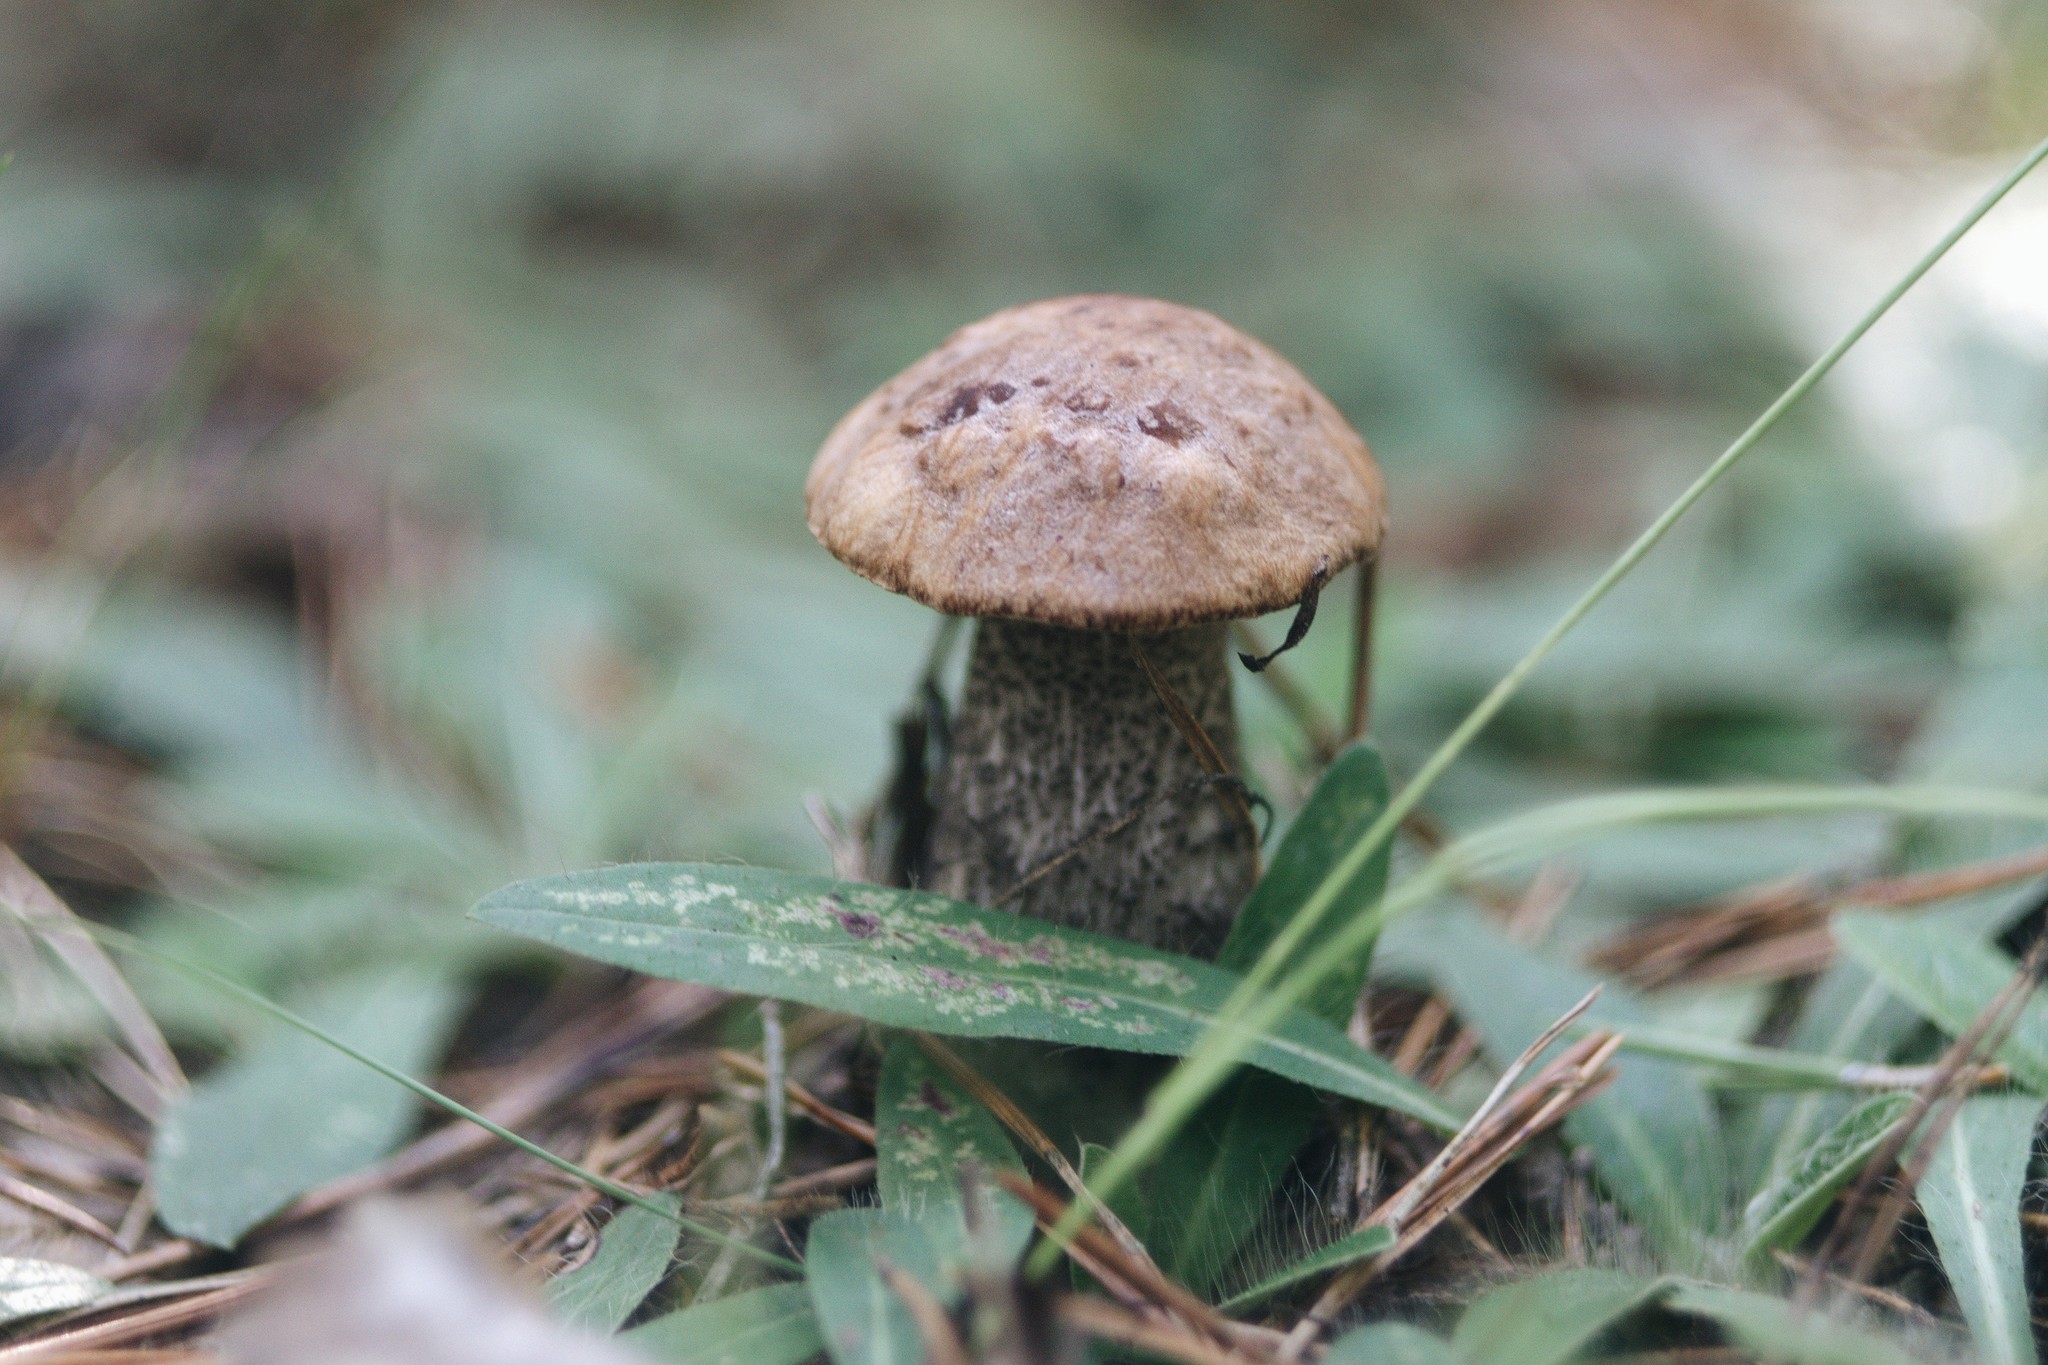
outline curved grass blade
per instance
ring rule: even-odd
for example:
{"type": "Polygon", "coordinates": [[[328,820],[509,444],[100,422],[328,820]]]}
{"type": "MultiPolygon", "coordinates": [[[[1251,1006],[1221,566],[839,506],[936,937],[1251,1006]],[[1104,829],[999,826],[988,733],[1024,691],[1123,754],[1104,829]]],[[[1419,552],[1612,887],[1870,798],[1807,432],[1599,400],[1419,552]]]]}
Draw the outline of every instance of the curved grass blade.
{"type": "Polygon", "coordinates": [[[1219,1305],[1222,1312],[1233,1313],[1255,1305],[1296,1284],[1378,1254],[1392,1247],[1397,1239],[1393,1229],[1383,1226],[1370,1226],[1356,1231],[1325,1246],[1219,1305]]]}
{"type": "MultiPolygon", "coordinates": [[[[1550,654],[1656,546],[1680,519],[1809,393],[1892,307],[2029,174],[2048,158],[2048,138],[2033,148],[1890,287],[1848,330],[1780,395],[1616,560],[1501,679],[1430,756],[1293,915],[1283,933],[1270,944],[1226,1006],[1220,1026],[1155,1092],[1145,1114],[1100,1173],[1100,1198],[1146,1162],[1171,1133],[1227,1075],[1244,1045],[1245,1023],[1266,999],[1284,1008],[1305,997],[1327,971],[1335,971],[1371,934],[1345,935],[1280,980],[1282,969],[1337,905],[1345,883],[1391,842],[1402,821],[1550,654]]],[[[1032,1272],[1041,1274],[1052,1266],[1054,1253],[1042,1250],[1033,1257],[1032,1272]]],[[[1086,1216],[1077,1202],[1070,1222],[1086,1216]]]]}
{"type": "Polygon", "coordinates": [[[652,1200],[670,1212],[667,1217],[648,1209],[629,1207],[622,1210],[602,1233],[597,1254],[577,1270],[549,1281],[547,1290],[557,1316],[571,1325],[603,1333],[613,1333],[636,1311],[667,1273],[681,1232],[674,1218],[680,1203],[673,1194],[656,1194],[652,1200]]]}
{"type": "Polygon", "coordinates": [[[1797,1163],[1753,1198],[1744,1214],[1747,1259],[1757,1268],[1768,1263],[1770,1251],[1794,1249],[1820,1219],[1838,1193],[1857,1177],[1892,1128],[1914,1104],[1912,1095],[1898,1092],[1871,1097],[1851,1110],[1833,1128],[1808,1148],[1797,1163]]]}
{"type": "Polygon", "coordinates": [[[647,1358],[668,1365],[798,1365],[824,1351],[824,1341],[805,1285],[787,1282],[747,1291],[673,1312],[621,1334],[619,1340],[647,1358]]]}
{"type": "MultiPolygon", "coordinates": [[[[580,954],[663,977],[798,1001],[895,1026],[954,1036],[1023,1038],[1165,1055],[1182,1055],[1210,1024],[1239,979],[1209,964],[928,894],[763,869],[677,864],[619,866],[522,882],[488,895],[472,913],[488,923],[580,954]]],[[[1245,1050],[1249,1063],[1298,1082],[1455,1129],[1457,1120],[1435,1098],[1323,1021],[1297,1011],[1276,1016],[1245,1050]]]]}
{"type": "Polygon", "coordinates": [[[1982,1361],[1990,1365],[2030,1365],[2038,1360],[2031,1324],[2020,1219],[2020,1202],[2043,1102],[2039,1096],[2007,1095],[1974,1097],[1959,1109],[1918,1186],[1918,1200],[1982,1361]]]}
{"type": "Polygon", "coordinates": [[[1672,1281],[1644,1280],[1617,1270],[1572,1269],[1541,1275],[1495,1289],[1474,1302],[1460,1321],[1451,1340],[1460,1357],[1474,1365],[1562,1365],[1627,1316],[1654,1303],[1670,1292],[1672,1281]]]}

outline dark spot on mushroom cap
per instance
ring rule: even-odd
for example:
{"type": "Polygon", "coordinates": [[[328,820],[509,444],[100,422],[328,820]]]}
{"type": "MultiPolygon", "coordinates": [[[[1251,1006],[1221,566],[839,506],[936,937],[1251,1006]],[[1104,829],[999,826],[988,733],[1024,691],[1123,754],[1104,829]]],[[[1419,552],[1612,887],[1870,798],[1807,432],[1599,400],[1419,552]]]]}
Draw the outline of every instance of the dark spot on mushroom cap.
{"type": "Polygon", "coordinates": [[[1050,377],[1041,375],[1033,378],[1030,382],[1033,387],[1047,387],[1051,382],[1050,377]]]}
{"type": "Polygon", "coordinates": [[[933,1081],[927,1079],[921,1084],[918,1094],[919,1101],[925,1107],[943,1117],[951,1117],[955,1111],[954,1106],[937,1087],[933,1081]]]}
{"type": "Polygon", "coordinates": [[[1110,362],[1121,368],[1132,369],[1138,368],[1141,362],[1138,357],[1128,352],[1118,352],[1109,357],[1110,362]]]}
{"type": "Polygon", "coordinates": [[[1199,434],[1201,427],[1198,422],[1170,401],[1163,401],[1149,406],[1137,415],[1137,425],[1143,433],[1177,447],[1193,436],[1199,434]]]}
{"type": "Polygon", "coordinates": [[[1077,392],[1064,398],[1064,406],[1069,410],[1075,412],[1099,413],[1107,410],[1110,405],[1110,398],[1103,394],[1092,392],[1077,392]]]}
{"type": "MultiPolygon", "coordinates": [[[[955,389],[930,429],[943,428],[977,415],[984,400],[993,405],[1001,405],[1016,394],[1015,386],[1000,381],[983,384],[979,383],[962,385],[955,389]]],[[[905,430],[907,435],[923,434],[923,430],[912,432],[905,430]]]]}

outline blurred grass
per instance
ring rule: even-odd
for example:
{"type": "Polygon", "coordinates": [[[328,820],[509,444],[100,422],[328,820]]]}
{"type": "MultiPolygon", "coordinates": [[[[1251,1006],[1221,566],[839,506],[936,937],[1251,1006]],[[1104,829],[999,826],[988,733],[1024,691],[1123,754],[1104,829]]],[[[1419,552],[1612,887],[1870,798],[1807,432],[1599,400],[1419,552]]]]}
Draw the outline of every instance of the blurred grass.
{"type": "MultiPolygon", "coordinates": [[[[1793,104],[1837,161],[1880,155],[1936,170],[2022,130],[2041,31],[2027,6],[1981,11],[1989,40],[1940,71],[1831,85],[1817,64],[1833,30],[1751,7],[1712,20],[1655,5],[1608,50],[1584,36],[1600,6],[1031,4],[491,5],[68,4],[8,16],[0,137],[18,159],[0,189],[0,679],[22,705],[53,697],[58,730],[116,741],[148,766],[108,799],[179,839],[138,874],[116,836],[69,840],[18,763],[1,831],[74,880],[104,865],[107,903],[137,905],[145,930],[263,986],[284,986],[422,950],[492,960],[455,917],[476,893],[518,875],[644,855],[825,866],[802,796],[855,805],[873,791],[934,620],[836,566],[803,532],[800,481],[819,438],[842,409],[953,326],[1019,298],[1090,288],[1161,294],[1217,310],[1298,360],[1373,441],[1395,493],[1378,730],[1397,770],[1416,762],[1630,531],[1798,367],[1796,329],[1741,217],[1714,211],[1662,80],[1737,112],[1793,104]],[[220,299],[221,367],[186,424],[156,401],[220,299]],[[1630,64],[1660,75],[1637,90],[1578,78],[1630,64]]],[[[1884,778],[1954,667],[1953,631],[2010,591],[1977,548],[1908,508],[1847,423],[1809,411],[1567,647],[1438,798],[1452,825],[1627,781],[1884,778]]],[[[1595,854],[1586,914],[1619,914],[1795,867],[1876,859],[1885,829],[1858,822],[1774,842],[1683,830],[1595,854]]],[[[1301,791],[1300,743],[1269,698],[1243,687],[1254,775],[1286,805],[1301,791]]],[[[1291,661],[1334,710],[1349,647],[1328,623],[1291,661]]],[[[1962,374],[2012,370],[1996,329],[1964,327],[1952,360],[1962,374]]],[[[215,1005],[156,982],[157,1003],[203,1035],[215,1005]]]]}

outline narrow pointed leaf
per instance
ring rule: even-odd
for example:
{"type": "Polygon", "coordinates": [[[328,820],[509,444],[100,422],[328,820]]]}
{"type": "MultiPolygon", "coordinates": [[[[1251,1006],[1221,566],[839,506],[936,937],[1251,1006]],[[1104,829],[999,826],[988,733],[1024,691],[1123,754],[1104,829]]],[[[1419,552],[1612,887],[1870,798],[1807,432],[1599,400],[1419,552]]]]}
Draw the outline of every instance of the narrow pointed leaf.
{"type": "MultiPolygon", "coordinates": [[[[493,893],[473,912],[483,921],[590,957],[665,977],[803,1002],[896,1026],[962,1036],[1027,1038],[1165,1055],[1184,1055],[1214,1020],[1239,978],[1208,964],[931,895],[764,869],[668,864],[621,866],[522,882],[493,893]]],[[[1439,1127],[1455,1127],[1456,1119],[1432,1096],[1324,1021],[1296,1011],[1247,1046],[1245,1061],[1290,1079],[1414,1116],[1439,1127]]]]}
{"type": "Polygon", "coordinates": [[[1331,1243],[1223,1303],[1220,1307],[1227,1312],[1236,1312],[1261,1302],[1298,1283],[1339,1269],[1384,1251],[1394,1245],[1397,1237],[1389,1227],[1374,1226],[1361,1229],[1331,1243]]]}
{"type": "Polygon", "coordinates": [[[1807,1149],[1800,1161],[1753,1198],[1745,1214],[1746,1254],[1753,1262],[1766,1262],[1772,1250],[1792,1250],[1820,1219],[1839,1192],[1855,1178],[1876,1151],[1893,1125],[1912,1107],[1912,1096],[1896,1092],[1870,1097],[1850,1111],[1828,1133],[1807,1149]]]}
{"type": "MultiPolygon", "coordinates": [[[[1389,780],[1377,746],[1360,740],[1341,751],[1323,774],[1239,914],[1216,961],[1227,970],[1243,972],[1255,964],[1295,912],[1378,817],[1388,801],[1389,780]]],[[[1341,1028],[1346,1025],[1370,964],[1370,945],[1341,971],[1333,971],[1303,1002],[1303,1008],[1341,1028]]],[[[1379,901],[1387,885],[1389,851],[1383,848],[1344,885],[1338,902],[1345,915],[1360,913],[1379,901]]],[[[1321,947],[1343,923],[1342,917],[1332,917],[1303,942],[1286,964],[1291,969],[1321,947]]]]}
{"type": "MultiPolygon", "coordinates": [[[[572,1325],[607,1333],[615,1332],[646,1299],[667,1273],[681,1230],[677,1223],[648,1209],[635,1206],[622,1209],[600,1235],[599,1251],[584,1266],[549,1282],[548,1289],[557,1315],[572,1325]]],[[[673,1194],[658,1194],[653,1200],[673,1212],[679,1211],[679,1202],[673,1194]]]]}
{"type": "Polygon", "coordinates": [[[1985,1365],[2029,1365],[2038,1360],[2032,1331],[2020,1223],[2020,1201],[2042,1105],[2041,1097],[2026,1095],[1986,1095],[1969,1099],[1956,1114],[1918,1187],[1918,1197],[1945,1270],[1985,1365]]]}
{"type": "Polygon", "coordinates": [[[654,1319],[621,1335],[619,1339],[647,1359],[665,1365],[797,1365],[819,1354],[825,1346],[807,1288],[803,1284],[789,1283],[763,1287],[700,1304],[654,1319]]]}

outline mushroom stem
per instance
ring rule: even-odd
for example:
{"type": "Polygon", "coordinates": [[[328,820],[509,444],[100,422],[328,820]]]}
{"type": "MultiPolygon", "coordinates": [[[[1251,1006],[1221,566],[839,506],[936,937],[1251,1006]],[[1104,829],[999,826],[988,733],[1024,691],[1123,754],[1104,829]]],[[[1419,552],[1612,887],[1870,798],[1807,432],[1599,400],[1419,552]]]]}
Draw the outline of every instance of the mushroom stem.
{"type": "MultiPolygon", "coordinates": [[[[1172,721],[1123,635],[989,618],[979,623],[946,770],[939,783],[929,885],[939,892],[1160,948],[1213,958],[1255,877],[1257,849],[1172,721]]],[[[1145,654],[1185,703],[1233,772],[1240,766],[1227,663],[1227,626],[1217,623],[1139,637],[1145,654]]]]}

